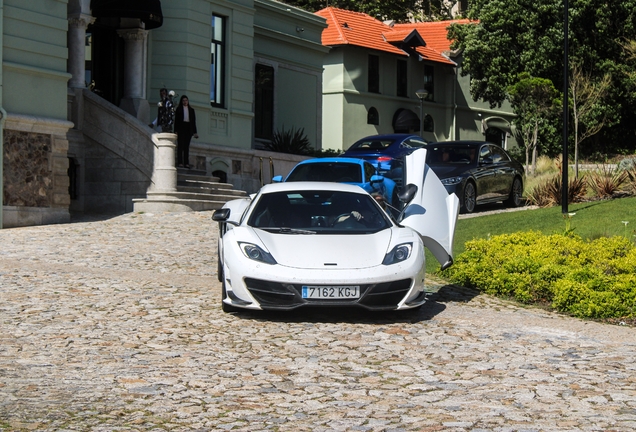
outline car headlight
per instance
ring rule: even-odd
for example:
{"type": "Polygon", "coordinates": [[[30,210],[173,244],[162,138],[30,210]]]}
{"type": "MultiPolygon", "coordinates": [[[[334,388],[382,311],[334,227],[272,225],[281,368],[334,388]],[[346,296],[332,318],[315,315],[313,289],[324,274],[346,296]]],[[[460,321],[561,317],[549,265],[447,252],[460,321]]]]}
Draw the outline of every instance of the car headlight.
{"type": "Polygon", "coordinates": [[[395,246],[386,256],[383,261],[383,265],[389,265],[401,262],[407,260],[410,256],[412,249],[412,243],[406,243],[395,246]]]}
{"type": "Polygon", "coordinates": [[[258,246],[250,243],[239,242],[239,247],[246,257],[250,259],[268,264],[277,264],[277,263],[270,253],[267,252],[258,246]]]}
{"type": "Polygon", "coordinates": [[[449,177],[451,178],[442,179],[440,180],[443,185],[454,185],[458,184],[462,182],[462,177],[449,177]]]}

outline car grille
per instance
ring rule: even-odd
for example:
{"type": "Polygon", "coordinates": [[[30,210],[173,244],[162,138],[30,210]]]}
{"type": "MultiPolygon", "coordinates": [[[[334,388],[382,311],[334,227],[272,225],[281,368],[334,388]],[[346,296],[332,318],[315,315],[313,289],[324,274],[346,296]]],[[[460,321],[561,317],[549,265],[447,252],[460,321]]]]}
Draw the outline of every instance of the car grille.
{"type": "Polygon", "coordinates": [[[361,294],[359,299],[335,299],[331,300],[319,299],[303,299],[301,292],[303,284],[289,284],[250,278],[246,278],[244,282],[248,290],[264,309],[291,309],[306,305],[354,306],[358,306],[370,309],[394,309],[407,293],[411,286],[413,280],[407,279],[377,284],[360,285],[361,294]]]}

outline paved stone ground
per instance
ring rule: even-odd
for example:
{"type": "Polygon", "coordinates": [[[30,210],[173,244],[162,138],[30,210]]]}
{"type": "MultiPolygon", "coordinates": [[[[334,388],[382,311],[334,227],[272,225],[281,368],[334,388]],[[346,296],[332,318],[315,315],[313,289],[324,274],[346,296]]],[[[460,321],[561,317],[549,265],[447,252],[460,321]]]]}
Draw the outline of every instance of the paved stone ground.
{"type": "Polygon", "coordinates": [[[220,309],[220,287],[216,275],[216,229],[208,212],[173,214],[129,214],[102,221],[0,230],[0,429],[4,431],[501,431],[636,431],[636,336],[633,328],[586,322],[534,309],[525,309],[476,292],[432,281],[430,301],[417,313],[370,313],[357,310],[225,314],[220,309]]]}

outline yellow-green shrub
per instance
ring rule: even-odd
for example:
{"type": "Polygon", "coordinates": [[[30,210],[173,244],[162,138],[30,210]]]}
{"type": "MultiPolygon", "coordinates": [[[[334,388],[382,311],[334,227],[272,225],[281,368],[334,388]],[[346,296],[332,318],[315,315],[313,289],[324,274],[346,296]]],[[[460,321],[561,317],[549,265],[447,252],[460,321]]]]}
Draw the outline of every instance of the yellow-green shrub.
{"type": "Polygon", "coordinates": [[[455,264],[443,272],[443,276],[458,284],[475,288],[494,295],[510,297],[524,303],[549,303],[556,309],[579,317],[602,318],[636,316],[636,247],[625,237],[603,237],[588,242],[577,236],[561,234],[546,235],[532,231],[497,236],[487,239],[480,239],[467,242],[463,253],[457,257],[455,264]]]}

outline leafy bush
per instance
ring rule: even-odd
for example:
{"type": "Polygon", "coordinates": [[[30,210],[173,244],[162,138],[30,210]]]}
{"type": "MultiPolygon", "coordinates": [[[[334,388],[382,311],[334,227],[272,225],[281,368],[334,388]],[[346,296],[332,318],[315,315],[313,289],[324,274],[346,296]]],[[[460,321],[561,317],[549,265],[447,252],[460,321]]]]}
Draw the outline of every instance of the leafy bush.
{"type": "MultiPolygon", "coordinates": [[[[560,173],[551,177],[544,182],[533,188],[526,196],[528,203],[542,207],[548,207],[561,204],[562,194],[562,179],[560,173]]],[[[587,186],[583,176],[578,178],[568,178],[568,203],[582,202],[585,198],[587,191],[587,186]]]]}
{"type": "Polygon", "coordinates": [[[632,170],[636,169],[636,156],[631,156],[633,157],[628,157],[621,160],[618,164],[618,169],[621,170],[632,170]]]}
{"type": "Polygon", "coordinates": [[[265,149],[276,152],[303,155],[309,155],[313,149],[307,137],[304,133],[304,128],[298,129],[292,128],[286,131],[284,127],[279,131],[275,131],[271,142],[265,143],[265,149]]]}
{"type": "Polygon", "coordinates": [[[590,188],[598,198],[610,198],[619,192],[623,183],[625,182],[626,177],[624,171],[616,170],[603,166],[602,170],[593,171],[589,172],[586,177],[587,183],[590,188]]]}
{"type": "Polygon", "coordinates": [[[579,236],[561,234],[545,235],[535,231],[495,236],[489,239],[480,239],[467,242],[465,251],[457,257],[454,265],[440,274],[455,283],[479,289],[489,294],[511,298],[524,303],[547,304],[559,311],[583,318],[624,318],[636,316],[636,248],[628,239],[620,236],[606,237],[584,242],[579,236]]]}
{"type": "Polygon", "coordinates": [[[636,195],[636,168],[631,168],[633,169],[628,169],[624,171],[625,176],[624,179],[624,183],[626,187],[628,193],[632,195],[636,195]]]}

